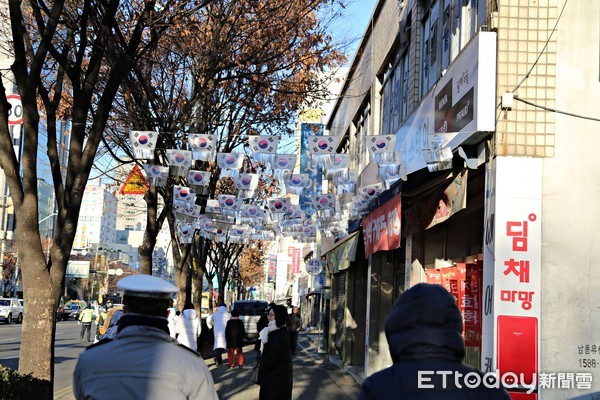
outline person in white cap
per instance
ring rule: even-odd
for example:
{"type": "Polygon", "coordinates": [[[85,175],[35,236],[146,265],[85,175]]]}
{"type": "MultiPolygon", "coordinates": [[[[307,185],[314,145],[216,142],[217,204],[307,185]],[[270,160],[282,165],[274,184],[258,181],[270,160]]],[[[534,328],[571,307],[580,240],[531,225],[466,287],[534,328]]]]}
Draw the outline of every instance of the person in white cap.
{"type": "Polygon", "coordinates": [[[87,348],[79,357],[73,376],[73,389],[76,399],[163,399],[218,399],[212,377],[204,361],[198,353],[180,344],[169,335],[166,311],[172,295],[178,291],[177,287],[161,279],[148,275],[139,274],[126,277],[118,282],[117,287],[124,291],[124,313],[119,321],[117,333],[114,339],[105,339],[87,348]]]}

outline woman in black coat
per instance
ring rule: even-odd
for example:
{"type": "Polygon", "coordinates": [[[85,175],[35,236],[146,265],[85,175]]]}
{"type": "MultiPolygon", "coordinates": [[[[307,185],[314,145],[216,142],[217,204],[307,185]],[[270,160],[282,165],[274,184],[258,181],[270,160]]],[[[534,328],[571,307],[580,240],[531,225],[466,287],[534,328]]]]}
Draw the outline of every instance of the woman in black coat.
{"type": "Polygon", "coordinates": [[[287,331],[286,321],[288,317],[286,307],[279,305],[272,307],[268,314],[269,322],[268,326],[259,333],[262,345],[261,364],[259,374],[259,381],[260,389],[259,400],[284,400],[291,399],[293,380],[293,373],[289,334],[287,331]]]}
{"type": "Polygon", "coordinates": [[[243,341],[245,334],[245,330],[243,321],[239,319],[240,311],[234,308],[231,312],[231,319],[227,321],[225,333],[228,351],[228,361],[230,368],[234,368],[234,353],[237,352],[239,368],[242,368],[244,363],[243,348],[243,341]]]}

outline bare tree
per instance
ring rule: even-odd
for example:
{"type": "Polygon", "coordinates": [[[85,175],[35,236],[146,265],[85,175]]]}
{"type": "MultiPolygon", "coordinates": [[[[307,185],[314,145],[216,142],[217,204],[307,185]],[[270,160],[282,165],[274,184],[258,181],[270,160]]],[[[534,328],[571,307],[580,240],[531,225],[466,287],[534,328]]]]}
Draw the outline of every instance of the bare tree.
{"type": "MultiPolygon", "coordinates": [[[[135,66],[125,81],[111,120],[109,145],[120,149],[112,154],[121,162],[133,162],[134,157],[126,133],[131,129],[155,131],[160,135],[153,163],[165,165],[164,149],[187,148],[187,133],[215,133],[218,137],[217,151],[227,152],[244,150],[249,135],[264,134],[288,134],[292,132],[292,122],[300,108],[312,106],[329,97],[325,86],[344,57],[327,34],[328,22],[336,15],[334,2],[322,0],[279,0],[237,1],[215,0],[211,4],[180,24],[172,24],[165,33],[165,38],[135,66]]],[[[166,220],[170,225],[176,269],[176,282],[179,286],[181,299],[190,296],[187,275],[188,268],[197,280],[206,271],[209,283],[215,273],[226,280],[231,273],[217,270],[228,264],[225,259],[238,252],[238,246],[216,245],[197,239],[192,245],[178,246],[174,230],[171,204],[173,184],[185,183],[183,178],[172,177],[164,188],[152,189],[147,193],[148,215],[144,243],[139,249],[142,268],[149,270],[157,233],[166,220]],[[157,211],[157,196],[163,196],[164,209],[157,211]],[[206,254],[211,254],[212,263],[206,262],[206,254]],[[214,271],[206,270],[207,263],[211,265],[214,271]]],[[[219,189],[217,179],[213,179],[207,198],[214,198],[217,193],[236,193],[219,189]]],[[[197,163],[194,169],[211,170],[218,175],[219,169],[213,163],[197,163]]],[[[262,185],[272,189],[260,192],[265,197],[274,192],[271,180],[267,179],[262,185]]],[[[261,170],[261,165],[247,163],[246,172],[261,170]]]]}
{"type": "Polygon", "coordinates": [[[175,14],[185,13],[189,5],[187,1],[165,0],[69,0],[42,1],[8,0],[8,15],[3,16],[10,21],[13,59],[11,71],[23,104],[22,159],[16,158],[8,125],[9,106],[4,85],[0,85],[0,164],[6,176],[17,221],[16,236],[19,247],[19,258],[23,271],[24,298],[28,306],[24,322],[19,364],[19,372],[32,375],[46,382],[35,398],[51,398],[54,369],[55,312],[59,303],[67,264],[76,230],[84,190],[120,84],[147,49],[154,47],[175,14]],[[38,147],[41,135],[47,135],[47,151],[58,210],[55,233],[49,259],[45,257],[39,232],[37,183],[38,175],[38,147]],[[57,127],[61,122],[69,125],[68,158],[61,168],[57,127]]]}

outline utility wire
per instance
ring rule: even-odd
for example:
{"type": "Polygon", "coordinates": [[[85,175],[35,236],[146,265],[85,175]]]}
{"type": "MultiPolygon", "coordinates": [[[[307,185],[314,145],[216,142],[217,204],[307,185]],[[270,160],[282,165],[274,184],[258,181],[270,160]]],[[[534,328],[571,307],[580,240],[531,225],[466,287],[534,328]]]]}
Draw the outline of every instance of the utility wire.
{"type": "Polygon", "coordinates": [[[574,117],[588,120],[600,122],[599,118],[590,117],[574,114],[572,113],[559,110],[544,106],[539,105],[526,100],[522,99],[516,95],[514,95],[514,99],[521,102],[540,109],[574,117]]]}
{"type": "Polygon", "coordinates": [[[568,0],[565,0],[564,4],[553,28],[543,48],[538,55],[537,59],[535,61],[525,76],[512,91],[514,94],[522,84],[527,80],[543,54],[544,54],[551,39],[555,31],[563,13],[568,2],[568,0]]]}

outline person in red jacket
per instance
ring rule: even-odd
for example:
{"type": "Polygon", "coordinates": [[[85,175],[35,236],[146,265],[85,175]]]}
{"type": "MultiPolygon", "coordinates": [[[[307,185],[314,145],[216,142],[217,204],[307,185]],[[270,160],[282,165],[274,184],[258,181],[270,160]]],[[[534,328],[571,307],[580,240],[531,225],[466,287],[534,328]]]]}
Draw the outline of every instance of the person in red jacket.
{"type": "Polygon", "coordinates": [[[231,312],[231,319],[227,321],[225,333],[228,351],[228,361],[230,368],[234,368],[234,353],[237,353],[238,364],[239,368],[242,368],[244,363],[243,348],[243,339],[245,335],[245,330],[243,321],[239,319],[240,311],[234,308],[231,312]]]}

